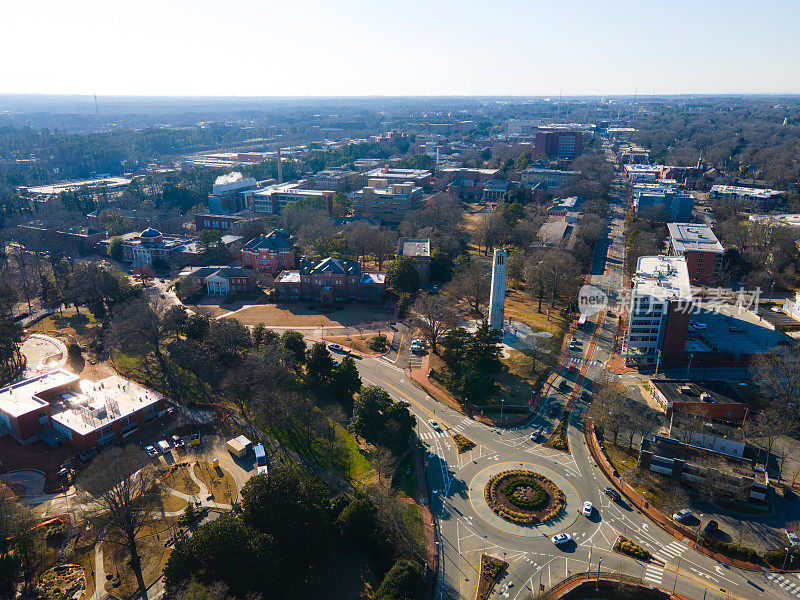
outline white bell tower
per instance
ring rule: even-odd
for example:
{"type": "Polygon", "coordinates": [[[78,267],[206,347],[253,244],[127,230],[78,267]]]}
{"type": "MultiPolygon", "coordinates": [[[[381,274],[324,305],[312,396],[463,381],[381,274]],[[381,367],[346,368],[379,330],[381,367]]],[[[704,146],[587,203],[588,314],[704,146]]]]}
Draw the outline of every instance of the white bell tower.
{"type": "Polygon", "coordinates": [[[504,249],[494,249],[489,310],[489,325],[494,328],[502,330],[504,318],[504,307],[506,276],[506,267],[507,251],[504,249]]]}

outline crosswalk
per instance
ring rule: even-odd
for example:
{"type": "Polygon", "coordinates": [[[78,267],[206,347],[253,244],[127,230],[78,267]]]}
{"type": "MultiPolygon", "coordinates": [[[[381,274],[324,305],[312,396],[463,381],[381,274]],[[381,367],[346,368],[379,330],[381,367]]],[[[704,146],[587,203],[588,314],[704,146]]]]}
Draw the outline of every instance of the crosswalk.
{"type": "Polygon", "coordinates": [[[584,364],[594,366],[602,364],[601,362],[593,359],[588,359],[580,357],[570,357],[571,362],[578,364],[584,364]]]}
{"type": "Polygon", "coordinates": [[[644,580],[657,585],[662,583],[664,568],[655,564],[651,563],[647,565],[644,577],[643,578],[644,580]]]}
{"type": "Polygon", "coordinates": [[[447,427],[442,431],[431,431],[420,433],[418,437],[422,440],[426,440],[440,438],[448,438],[457,433],[461,433],[465,427],[472,422],[468,419],[464,419],[453,427],[447,427]]]}
{"type": "MultiPolygon", "coordinates": [[[[653,557],[665,565],[669,562],[673,562],[689,548],[677,541],[673,541],[665,547],[653,554],[653,557]]],[[[646,568],[645,574],[643,579],[656,585],[661,584],[663,577],[664,567],[654,563],[649,563],[646,568]]]]}
{"type": "Polygon", "coordinates": [[[773,573],[766,578],[770,581],[778,585],[787,592],[800,598],[800,585],[792,582],[786,576],[773,573]]]}
{"type": "Polygon", "coordinates": [[[664,563],[673,562],[689,548],[682,543],[674,541],[669,544],[657,552],[653,554],[654,558],[664,563]]]}

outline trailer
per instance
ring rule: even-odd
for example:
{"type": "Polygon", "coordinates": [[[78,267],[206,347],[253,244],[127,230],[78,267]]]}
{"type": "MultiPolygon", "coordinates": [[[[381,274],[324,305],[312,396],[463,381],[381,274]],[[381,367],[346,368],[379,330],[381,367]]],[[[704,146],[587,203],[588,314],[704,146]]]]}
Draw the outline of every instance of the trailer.
{"type": "Polygon", "coordinates": [[[265,449],[263,443],[259,443],[254,446],[254,452],[257,466],[264,466],[267,464],[266,455],[265,449]]]}
{"type": "Polygon", "coordinates": [[[241,458],[245,456],[251,451],[253,444],[248,438],[243,435],[241,435],[228,441],[226,445],[229,452],[238,458],[241,458]]]}

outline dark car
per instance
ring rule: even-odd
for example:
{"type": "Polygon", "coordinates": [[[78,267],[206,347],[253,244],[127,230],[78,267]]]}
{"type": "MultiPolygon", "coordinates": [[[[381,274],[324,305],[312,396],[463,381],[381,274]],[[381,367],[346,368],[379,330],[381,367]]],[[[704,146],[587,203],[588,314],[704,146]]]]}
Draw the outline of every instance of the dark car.
{"type": "Polygon", "coordinates": [[[608,486],[603,489],[603,491],[608,497],[617,502],[621,500],[621,497],[619,493],[614,489],[608,486]]]}

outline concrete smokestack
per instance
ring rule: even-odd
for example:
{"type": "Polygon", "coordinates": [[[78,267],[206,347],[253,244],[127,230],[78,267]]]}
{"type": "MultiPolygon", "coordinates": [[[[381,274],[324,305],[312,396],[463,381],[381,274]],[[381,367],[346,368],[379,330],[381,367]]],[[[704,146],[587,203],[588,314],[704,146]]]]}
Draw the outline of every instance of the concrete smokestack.
{"type": "Polygon", "coordinates": [[[283,181],[282,164],[281,151],[280,147],[278,147],[277,150],[277,157],[278,179],[278,183],[282,185],[283,181]]]}

